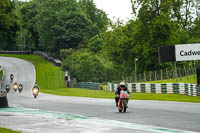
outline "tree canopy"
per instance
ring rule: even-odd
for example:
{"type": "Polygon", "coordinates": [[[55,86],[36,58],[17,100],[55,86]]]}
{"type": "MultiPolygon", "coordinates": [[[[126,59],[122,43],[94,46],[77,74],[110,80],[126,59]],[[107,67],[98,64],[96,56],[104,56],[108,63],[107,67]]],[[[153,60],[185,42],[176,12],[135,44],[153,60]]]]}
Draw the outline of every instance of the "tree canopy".
{"type": "MultiPolygon", "coordinates": [[[[124,24],[120,20],[113,22],[108,18],[106,12],[97,8],[93,0],[32,0],[27,2],[14,0],[0,0],[0,50],[26,50],[27,48],[31,48],[47,52],[59,58],[64,62],[62,66],[64,70],[68,70],[71,75],[81,81],[96,81],[101,82],[114,80],[118,77],[133,75],[135,74],[134,67],[136,58],[138,59],[137,64],[137,68],[138,72],[150,71],[167,68],[171,67],[170,63],[160,64],[158,60],[158,47],[170,45],[192,43],[200,43],[200,2],[197,0],[131,0],[133,13],[132,11],[133,18],[124,24]]],[[[179,63],[181,67],[184,63],[179,63]]]]}

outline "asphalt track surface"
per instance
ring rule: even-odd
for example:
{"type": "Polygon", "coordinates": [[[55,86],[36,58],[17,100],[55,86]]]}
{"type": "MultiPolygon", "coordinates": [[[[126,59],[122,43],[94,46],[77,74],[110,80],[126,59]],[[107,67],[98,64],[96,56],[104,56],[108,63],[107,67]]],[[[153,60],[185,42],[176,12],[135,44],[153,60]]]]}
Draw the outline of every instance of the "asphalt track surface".
{"type": "Polygon", "coordinates": [[[128,133],[149,133],[158,132],[169,133],[200,132],[200,104],[196,103],[175,102],[159,101],[133,100],[129,101],[128,113],[119,113],[115,106],[114,99],[102,99],[90,98],[58,96],[40,93],[37,99],[33,98],[31,90],[35,81],[35,69],[31,63],[21,59],[5,57],[0,57],[0,65],[4,67],[5,71],[5,78],[2,87],[5,87],[6,84],[12,85],[9,77],[12,72],[14,75],[14,82],[23,83],[24,89],[21,94],[15,92],[11,89],[8,95],[8,99],[10,108],[4,109],[0,109],[0,126],[29,133],[55,132],[59,132],[102,133],[106,132],[111,133],[119,133],[123,132],[128,133]]]}

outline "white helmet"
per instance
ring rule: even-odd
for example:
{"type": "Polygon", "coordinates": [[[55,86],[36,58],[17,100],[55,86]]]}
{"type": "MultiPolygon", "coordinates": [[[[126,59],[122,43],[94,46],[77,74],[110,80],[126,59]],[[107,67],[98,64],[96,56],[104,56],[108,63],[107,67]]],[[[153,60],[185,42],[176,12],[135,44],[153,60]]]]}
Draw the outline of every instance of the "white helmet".
{"type": "Polygon", "coordinates": [[[125,85],[125,83],[124,82],[120,82],[120,86],[125,85]]]}

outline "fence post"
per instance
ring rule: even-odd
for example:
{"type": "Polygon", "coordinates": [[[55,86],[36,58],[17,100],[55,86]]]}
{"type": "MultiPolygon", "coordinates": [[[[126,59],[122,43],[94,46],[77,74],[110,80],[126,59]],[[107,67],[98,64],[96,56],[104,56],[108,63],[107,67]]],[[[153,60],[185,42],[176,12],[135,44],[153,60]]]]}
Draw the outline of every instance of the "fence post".
{"type": "Polygon", "coordinates": [[[166,79],[170,78],[169,77],[167,67],[166,70],[166,79]]]}
{"type": "Polygon", "coordinates": [[[187,70],[184,65],[185,74],[188,81],[188,75],[187,70]]]}
{"type": "Polygon", "coordinates": [[[151,76],[151,70],[149,73],[149,78],[151,82],[152,80],[152,76],[151,78],[152,74],[151,76]]]}
{"type": "Polygon", "coordinates": [[[175,74],[176,82],[177,80],[177,71],[176,64],[176,60],[174,63],[175,74]]]}
{"type": "Polygon", "coordinates": [[[193,68],[194,72],[193,73],[194,78],[196,78],[196,70],[197,69],[193,68]]]}
{"type": "Polygon", "coordinates": [[[179,72],[180,80],[182,80],[181,68],[179,68],[179,72]]]}
{"type": "Polygon", "coordinates": [[[145,71],[144,72],[144,81],[146,82],[147,81],[145,71]]]}
{"type": "Polygon", "coordinates": [[[157,72],[155,70],[155,80],[157,80],[157,72]]]}
{"type": "Polygon", "coordinates": [[[160,71],[160,79],[163,80],[163,74],[161,68],[160,71]]]}

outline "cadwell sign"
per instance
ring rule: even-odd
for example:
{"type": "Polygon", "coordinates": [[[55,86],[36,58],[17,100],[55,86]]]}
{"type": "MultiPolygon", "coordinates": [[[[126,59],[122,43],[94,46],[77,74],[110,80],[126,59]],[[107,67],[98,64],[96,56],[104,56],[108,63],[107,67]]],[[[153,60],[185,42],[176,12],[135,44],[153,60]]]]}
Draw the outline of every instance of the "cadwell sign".
{"type": "Polygon", "coordinates": [[[176,61],[180,61],[195,60],[200,60],[200,44],[188,44],[186,45],[175,45],[176,61]]]}

